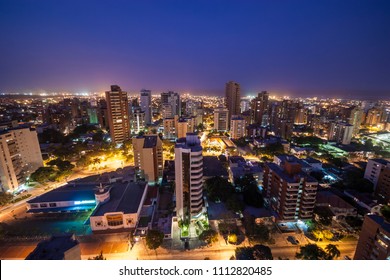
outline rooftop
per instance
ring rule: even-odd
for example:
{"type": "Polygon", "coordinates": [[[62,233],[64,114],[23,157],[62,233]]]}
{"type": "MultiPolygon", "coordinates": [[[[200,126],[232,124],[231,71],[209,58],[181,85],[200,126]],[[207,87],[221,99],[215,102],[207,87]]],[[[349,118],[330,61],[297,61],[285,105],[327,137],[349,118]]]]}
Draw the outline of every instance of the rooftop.
{"type": "Polygon", "coordinates": [[[142,148],[152,148],[156,146],[157,144],[157,137],[159,136],[155,135],[145,135],[144,138],[145,138],[144,143],[144,147],[142,148]]]}
{"type": "Polygon", "coordinates": [[[330,207],[340,208],[349,209],[354,209],[354,207],[338,196],[333,193],[329,191],[321,191],[317,193],[316,202],[316,204],[320,205],[321,204],[325,204],[330,205],[330,207]]]}
{"type": "Polygon", "coordinates": [[[64,186],[60,187],[29,200],[28,203],[38,203],[66,201],[84,201],[91,200],[95,201],[95,196],[94,192],[97,187],[97,183],[93,183],[71,184],[71,183],[64,186]]]}
{"type": "Polygon", "coordinates": [[[78,246],[79,242],[76,240],[74,235],[70,234],[65,234],[67,235],[53,236],[50,239],[39,242],[37,246],[26,258],[26,260],[64,260],[65,252],[74,247],[74,246],[78,246]]]}
{"type": "Polygon", "coordinates": [[[222,176],[228,177],[228,173],[226,169],[218,158],[217,156],[204,156],[203,159],[203,176],[207,177],[222,176]]]}
{"type": "Polygon", "coordinates": [[[114,183],[111,188],[110,193],[110,200],[105,203],[98,205],[94,212],[91,216],[102,216],[106,213],[115,212],[123,212],[124,214],[131,213],[136,213],[140,205],[142,197],[147,187],[147,182],[132,182],[130,183],[114,183]]]}
{"type": "Polygon", "coordinates": [[[274,163],[266,163],[266,167],[267,166],[281,178],[287,182],[290,183],[297,183],[297,179],[300,178],[304,177],[306,178],[306,182],[310,182],[315,183],[318,181],[316,179],[310,176],[303,172],[300,172],[291,176],[285,172],[284,171],[280,166],[274,163]]]}
{"type": "Polygon", "coordinates": [[[375,158],[377,159],[369,159],[372,161],[385,165],[390,163],[390,161],[380,158],[375,158]]]}

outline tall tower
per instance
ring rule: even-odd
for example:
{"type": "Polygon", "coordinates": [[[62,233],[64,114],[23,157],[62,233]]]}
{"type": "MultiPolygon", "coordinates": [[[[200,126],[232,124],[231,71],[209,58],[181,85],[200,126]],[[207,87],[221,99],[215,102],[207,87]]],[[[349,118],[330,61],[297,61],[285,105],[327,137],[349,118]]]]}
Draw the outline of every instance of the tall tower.
{"type": "Polygon", "coordinates": [[[140,106],[143,112],[144,110],[145,114],[145,122],[147,125],[151,124],[152,120],[151,100],[151,92],[150,90],[142,89],[140,93],[140,106]]]}
{"type": "Polygon", "coordinates": [[[175,147],[175,159],[176,207],[177,217],[182,220],[190,220],[194,218],[199,214],[203,212],[203,163],[202,148],[200,144],[200,141],[196,133],[187,133],[186,138],[181,138],[177,140],[175,147]]]}
{"type": "Polygon", "coordinates": [[[171,118],[175,116],[176,115],[180,116],[181,114],[181,107],[180,96],[179,94],[172,91],[168,91],[170,92],[161,93],[161,100],[162,112],[163,118],[171,118]]]}
{"type": "Polygon", "coordinates": [[[128,107],[128,99],[127,92],[122,91],[120,87],[116,85],[111,85],[111,91],[106,91],[106,97],[109,127],[111,138],[114,143],[122,143],[130,138],[130,127],[128,107]]]}
{"type": "Polygon", "coordinates": [[[234,81],[230,81],[226,83],[225,91],[225,95],[226,99],[225,100],[226,104],[226,108],[227,108],[229,112],[228,119],[228,124],[230,125],[231,116],[240,114],[240,98],[241,100],[240,93],[240,85],[234,81]]]}
{"type": "Polygon", "coordinates": [[[268,123],[268,105],[269,95],[267,91],[263,91],[260,93],[258,93],[258,97],[254,98],[251,102],[251,118],[252,123],[260,124],[263,125],[267,125],[268,123]]]}
{"type": "Polygon", "coordinates": [[[132,139],[134,155],[134,160],[135,166],[137,170],[141,175],[141,177],[145,178],[149,183],[157,183],[160,178],[162,178],[163,172],[163,159],[162,142],[160,138],[156,135],[145,135],[143,136],[137,136],[132,139]]]}

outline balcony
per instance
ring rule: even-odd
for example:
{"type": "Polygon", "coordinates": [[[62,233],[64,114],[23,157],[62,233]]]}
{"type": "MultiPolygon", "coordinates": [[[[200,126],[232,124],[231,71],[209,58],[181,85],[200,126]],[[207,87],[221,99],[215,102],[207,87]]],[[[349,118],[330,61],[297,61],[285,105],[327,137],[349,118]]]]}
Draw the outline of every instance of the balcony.
{"type": "Polygon", "coordinates": [[[203,176],[202,176],[198,178],[194,178],[192,176],[190,181],[191,185],[192,186],[196,186],[201,184],[202,182],[203,184],[203,176]]]}

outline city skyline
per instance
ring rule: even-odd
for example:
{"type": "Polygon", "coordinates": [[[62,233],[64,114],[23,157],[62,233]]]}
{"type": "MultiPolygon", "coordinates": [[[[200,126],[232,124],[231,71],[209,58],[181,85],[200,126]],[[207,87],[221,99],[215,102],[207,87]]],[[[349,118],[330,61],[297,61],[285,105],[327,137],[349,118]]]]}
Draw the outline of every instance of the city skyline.
{"type": "Polygon", "coordinates": [[[390,4],[385,1],[377,1],[373,4],[367,1],[334,1],[323,3],[304,1],[286,4],[249,1],[237,6],[235,1],[183,3],[171,1],[163,4],[157,2],[131,3],[119,1],[110,5],[97,1],[93,1],[94,10],[90,11],[92,2],[56,1],[42,1],[38,3],[1,1],[1,17],[0,21],[7,43],[0,46],[4,58],[0,68],[0,92],[58,91],[84,92],[105,90],[107,84],[119,84],[126,90],[148,88],[154,93],[170,90],[218,95],[222,96],[224,92],[223,85],[230,80],[239,81],[244,96],[265,90],[291,96],[348,97],[365,97],[382,98],[389,94],[390,84],[387,78],[390,64],[390,55],[387,51],[390,47],[390,4]]]}

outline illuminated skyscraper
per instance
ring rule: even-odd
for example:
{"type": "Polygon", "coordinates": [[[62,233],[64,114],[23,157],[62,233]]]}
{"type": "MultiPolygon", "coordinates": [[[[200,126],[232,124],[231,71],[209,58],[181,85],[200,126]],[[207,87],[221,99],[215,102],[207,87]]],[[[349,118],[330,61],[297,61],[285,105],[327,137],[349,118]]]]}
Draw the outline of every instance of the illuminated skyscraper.
{"type": "Polygon", "coordinates": [[[228,119],[228,123],[230,126],[230,122],[231,116],[240,114],[240,102],[241,98],[240,93],[240,85],[234,81],[230,81],[226,83],[225,91],[225,95],[226,99],[225,100],[226,108],[227,108],[229,112],[228,119]]]}
{"type": "Polygon", "coordinates": [[[152,116],[151,99],[151,92],[150,90],[142,89],[140,93],[140,106],[143,112],[144,110],[145,114],[145,122],[147,125],[151,124],[152,120],[152,116]]]}
{"type": "Polygon", "coordinates": [[[196,133],[188,133],[185,138],[178,139],[175,146],[175,169],[176,201],[176,209],[177,217],[181,220],[191,220],[201,213],[202,213],[204,204],[203,201],[203,165],[202,146],[200,145],[200,141],[196,133]]]}
{"type": "Polygon", "coordinates": [[[106,99],[107,105],[108,121],[111,138],[114,143],[122,143],[130,138],[130,127],[128,105],[128,99],[127,92],[122,91],[120,87],[116,85],[111,85],[111,91],[106,91],[106,99]]]}

